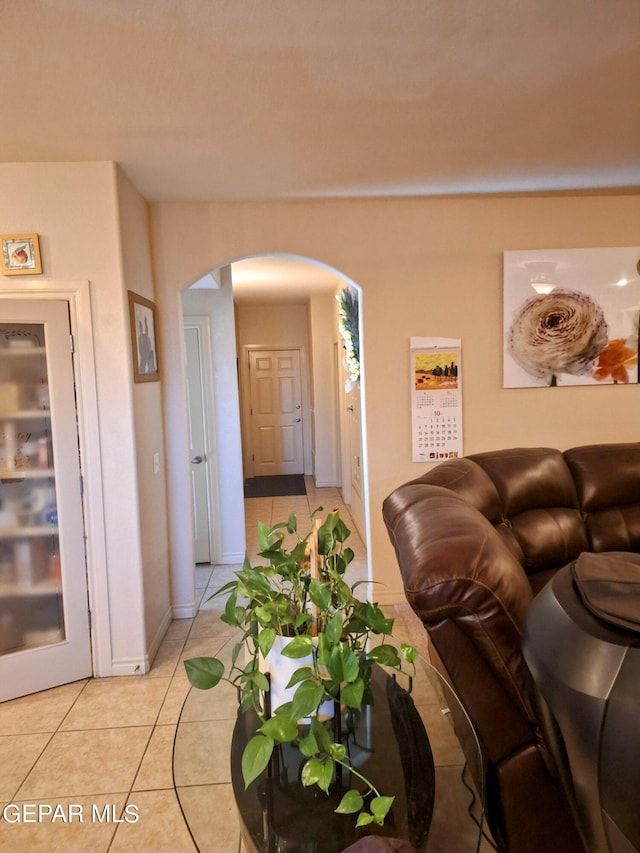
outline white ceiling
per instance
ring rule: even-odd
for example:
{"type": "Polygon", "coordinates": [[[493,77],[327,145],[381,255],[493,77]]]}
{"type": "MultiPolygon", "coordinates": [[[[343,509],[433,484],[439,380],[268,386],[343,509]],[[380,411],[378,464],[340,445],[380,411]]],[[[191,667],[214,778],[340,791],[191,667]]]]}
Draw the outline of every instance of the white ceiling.
{"type": "Polygon", "coordinates": [[[252,200],[316,197],[403,195],[627,187],[640,185],[640,0],[188,0],[0,0],[0,162],[113,160],[119,162],[138,190],[149,200],[252,200]]]}
{"type": "Polygon", "coordinates": [[[151,200],[240,199],[567,189],[640,185],[640,0],[187,0],[0,0],[1,161],[117,160],[143,195],[151,200]]]}

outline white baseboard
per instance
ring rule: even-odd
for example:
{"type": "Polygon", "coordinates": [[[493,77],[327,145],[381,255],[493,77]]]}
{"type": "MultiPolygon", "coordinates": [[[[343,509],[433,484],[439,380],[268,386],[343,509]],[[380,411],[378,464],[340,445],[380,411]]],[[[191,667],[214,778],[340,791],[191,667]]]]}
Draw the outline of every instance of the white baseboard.
{"type": "Polygon", "coordinates": [[[131,658],[113,659],[110,676],[120,676],[143,675],[148,673],[150,669],[150,660],[148,654],[138,658],[131,658]]]}
{"type": "Polygon", "coordinates": [[[171,610],[173,619],[181,619],[194,618],[198,611],[197,604],[194,602],[190,604],[180,605],[174,605],[171,610]]]}
{"type": "Polygon", "coordinates": [[[163,617],[159,626],[145,655],[138,657],[115,659],[112,660],[110,676],[120,676],[143,675],[148,673],[164,637],[173,618],[172,608],[168,608],[163,617]]]}

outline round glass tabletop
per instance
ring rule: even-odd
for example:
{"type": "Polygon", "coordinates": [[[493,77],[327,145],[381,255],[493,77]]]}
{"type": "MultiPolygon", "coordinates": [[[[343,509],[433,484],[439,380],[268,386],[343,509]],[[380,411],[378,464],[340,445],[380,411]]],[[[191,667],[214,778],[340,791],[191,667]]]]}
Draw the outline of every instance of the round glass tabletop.
{"type": "MultiPolygon", "coordinates": [[[[408,842],[413,849],[430,853],[466,853],[491,849],[481,835],[484,826],[482,757],[475,733],[459,701],[436,669],[424,659],[417,660],[415,678],[393,677],[378,668],[373,679],[374,704],[359,714],[342,714],[337,732],[334,723],[327,723],[346,745],[352,762],[385,794],[397,797],[383,827],[355,829],[355,815],[337,815],[334,810],[345,789],[356,782],[346,770],[333,781],[328,797],[315,787],[303,788],[299,781],[300,755],[296,749],[281,747],[267,772],[245,790],[240,768],[242,748],[254,731],[255,718],[248,714],[237,715],[237,693],[231,685],[221,684],[211,691],[189,690],[176,731],[173,761],[174,781],[179,801],[196,846],[203,853],[236,852],[240,837],[245,853],[341,853],[363,836],[365,831],[408,842]]],[[[230,638],[220,657],[224,657],[236,641],[230,638]]]]}

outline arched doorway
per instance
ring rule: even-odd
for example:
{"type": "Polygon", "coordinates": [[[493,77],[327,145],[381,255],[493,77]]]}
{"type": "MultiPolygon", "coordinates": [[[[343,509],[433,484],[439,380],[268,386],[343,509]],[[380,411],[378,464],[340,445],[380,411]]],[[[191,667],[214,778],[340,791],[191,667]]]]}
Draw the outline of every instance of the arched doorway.
{"type": "MultiPolygon", "coordinates": [[[[210,334],[212,401],[208,414],[215,466],[208,495],[211,523],[213,527],[211,563],[241,563],[243,552],[242,480],[251,467],[253,451],[248,423],[251,406],[248,370],[250,354],[263,347],[287,347],[299,350],[303,366],[301,406],[303,437],[304,474],[313,475],[321,485],[335,485],[342,489],[345,502],[360,501],[362,506],[356,508],[359,534],[366,543],[366,466],[364,462],[364,424],[354,433],[352,412],[360,410],[361,387],[346,392],[342,363],[342,349],[337,328],[337,292],[351,286],[358,295],[360,290],[337,272],[309,259],[291,256],[273,255],[236,260],[204,277],[182,293],[182,313],[186,324],[206,318],[210,334]],[[351,464],[358,464],[362,490],[357,495],[352,487],[351,464]],[[349,444],[357,439],[356,450],[349,444]]],[[[191,459],[204,455],[196,451],[191,459]]]]}

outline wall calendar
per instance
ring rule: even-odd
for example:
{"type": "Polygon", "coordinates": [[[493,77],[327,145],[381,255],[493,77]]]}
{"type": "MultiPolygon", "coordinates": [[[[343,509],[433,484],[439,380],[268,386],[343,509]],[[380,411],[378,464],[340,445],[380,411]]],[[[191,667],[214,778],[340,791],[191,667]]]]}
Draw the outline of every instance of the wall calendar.
{"type": "Polygon", "coordinates": [[[460,339],[411,337],[410,341],[411,355],[412,445],[412,462],[436,462],[463,455],[462,442],[461,345],[460,339]]]}

